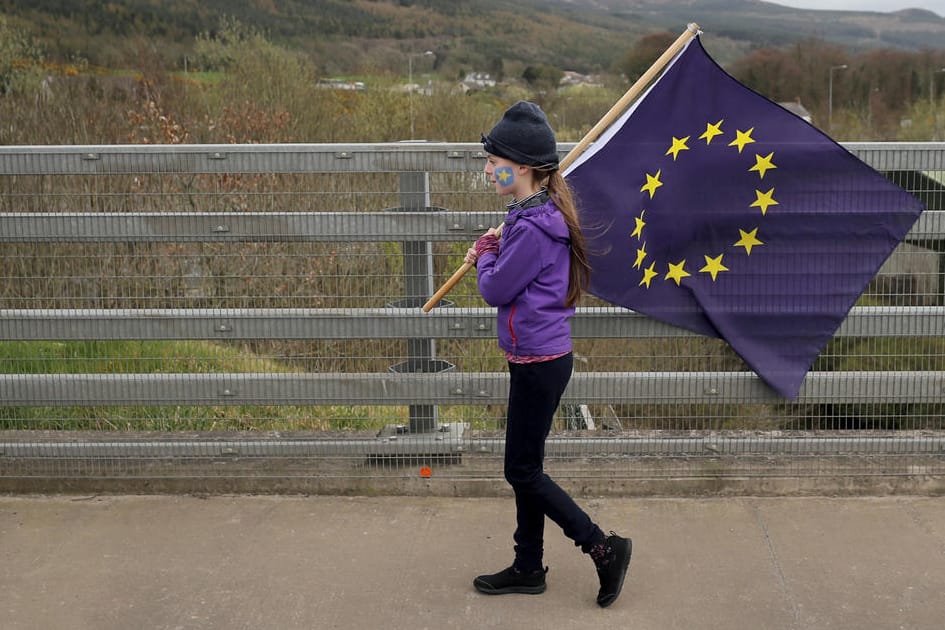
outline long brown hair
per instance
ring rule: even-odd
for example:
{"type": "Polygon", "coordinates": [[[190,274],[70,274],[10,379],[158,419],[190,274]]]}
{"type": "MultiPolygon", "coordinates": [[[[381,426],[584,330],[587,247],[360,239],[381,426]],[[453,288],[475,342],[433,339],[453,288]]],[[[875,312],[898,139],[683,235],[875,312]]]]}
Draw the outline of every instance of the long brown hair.
{"type": "Polygon", "coordinates": [[[590,265],[588,261],[584,236],[581,230],[575,200],[569,186],[558,170],[544,170],[534,169],[540,180],[547,177],[546,185],[550,196],[562,214],[569,230],[570,240],[569,288],[566,298],[566,306],[570,307],[575,306],[589,282],[590,270],[590,265]]]}

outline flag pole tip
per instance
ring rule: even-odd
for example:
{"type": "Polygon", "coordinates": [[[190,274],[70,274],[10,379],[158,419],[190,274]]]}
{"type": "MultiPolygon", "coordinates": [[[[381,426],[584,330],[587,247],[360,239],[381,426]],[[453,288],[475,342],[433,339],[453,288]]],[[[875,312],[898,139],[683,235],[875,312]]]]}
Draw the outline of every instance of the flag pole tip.
{"type": "Polygon", "coordinates": [[[688,31],[695,36],[701,35],[702,31],[698,24],[694,22],[687,24],[688,31]]]}

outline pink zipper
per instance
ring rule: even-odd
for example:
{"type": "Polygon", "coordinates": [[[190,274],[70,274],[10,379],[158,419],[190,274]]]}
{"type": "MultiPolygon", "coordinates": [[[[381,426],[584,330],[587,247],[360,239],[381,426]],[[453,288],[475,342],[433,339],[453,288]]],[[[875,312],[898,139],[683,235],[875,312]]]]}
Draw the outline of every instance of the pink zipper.
{"type": "Polygon", "coordinates": [[[508,328],[513,346],[513,351],[517,346],[517,338],[514,329],[513,320],[515,312],[517,307],[513,305],[510,309],[508,320],[508,328]]]}

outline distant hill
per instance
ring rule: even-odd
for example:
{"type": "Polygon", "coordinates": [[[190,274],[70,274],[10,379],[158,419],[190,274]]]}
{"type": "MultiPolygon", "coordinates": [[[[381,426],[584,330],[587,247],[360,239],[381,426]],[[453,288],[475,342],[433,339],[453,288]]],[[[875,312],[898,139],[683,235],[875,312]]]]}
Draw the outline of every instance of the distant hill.
{"type": "Polygon", "coordinates": [[[675,30],[676,25],[694,21],[714,36],[726,37],[756,46],[780,46],[811,36],[855,50],[884,47],[914,50],[945,47],[945,19],[929,11],[912,9],[889,13],[846,11],[821,11],[797,9],[758,0],[561,0],[553,4],[585,7],[590,11],[608,13],[616,19],[638,17],[648,23],[675,30]]]}
{"type": "Polygon", "coordinates": [[[640,35],[655,31],[681,32],[693,20],[706,31],[705,45],[722,64],[758,47],[782,47],[812,36],[855,51],[886,47],[910,50],[945,47],[945,19],[924,10],[909,10],[892,13],[811,11],[789,8],[758,0],[217,0],[115,0],[0,0],[0,10],[15,24],[28,29],[51,57],[63,60],[77,56],[99,65],[116,66],[126,64],[128,55],[154,54],[177,63],[189,54],[197,34],[214,31],[225,14],[260,29],[273,41],[314,54],[325,73],[356,73],[371,69],[402,72],[404,53],[434,50],[438,72],[496,68],[511,64],[542,64],[585,72],[608,71],[640,35]]]}

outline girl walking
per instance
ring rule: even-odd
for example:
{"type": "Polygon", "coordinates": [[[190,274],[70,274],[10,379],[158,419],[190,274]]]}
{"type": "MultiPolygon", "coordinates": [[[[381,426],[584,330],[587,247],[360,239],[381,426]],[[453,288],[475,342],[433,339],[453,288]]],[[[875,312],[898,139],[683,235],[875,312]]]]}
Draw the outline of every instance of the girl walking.
{"type": "Polygon", "coordinates": [[[600,584],[597,602],[602,608],[611,605],[619,595],[630,563],[632,541],[612,533],[607,537],[575,501],[542,470],[546,442],[558,404],[572,373],[573,361],[569,321],[588,279],[589,269],[574,200],[559,170],[556,138],[543,111],[533,103],[523,101],[511,106],[482,142],[488,156],[484,170],[493,183],[498,194],[512,197],[501,233],[490,228],[466,253],[466,262],[477,266],[478,288],[485,301],[498,309],[498,339],[508,361],[510,377],[504,468],[505,478],[514,490],[516,510],[513,565],[497,573],[475,577],[474,587],[485,594],[542,593],[546,588],[543,548],[545,516],[557,524],[594,561],[600,584]]]}

